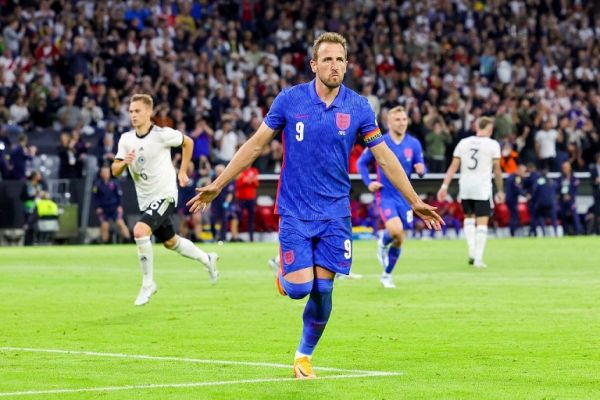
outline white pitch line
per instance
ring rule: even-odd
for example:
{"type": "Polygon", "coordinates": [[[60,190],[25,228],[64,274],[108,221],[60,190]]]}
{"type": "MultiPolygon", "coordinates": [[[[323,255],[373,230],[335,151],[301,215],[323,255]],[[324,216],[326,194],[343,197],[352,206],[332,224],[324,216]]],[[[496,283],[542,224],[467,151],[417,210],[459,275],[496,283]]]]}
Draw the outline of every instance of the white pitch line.
{"type": "MultiPolygon", "coordinates": [[[[240,384],[297,381],[297,378],[260,378],[252,379],[225,381],[160,384],[131,385],[68,389],[55,389],[8,392],[0,392],[0,397],[52,394],[60,394],[90,392],[101,392],[131,390],[140,390],[164,388],[186,388],[210,386],[223,386],[240,384]]],[[[172,361],[211,364],[242,365],[277,368],[291,368],[285,364],[220,360],[207,360],[190,358],[168,357],[123,354],[119,353],[105,353],[85,351],[75,351],[55,349],[44,349],[9,347],[0,347],[0,351],[32,352],[91,356],[163,361],[172,361]]],[[[402,373],[395,372],[351,370],[337,368],[317,367],[316,370],[336,372],[346,372],[346,374],[317,377],[316,380],[346,379],[358,378],[392,376],[402,375],[402,373]]]]}
{"type": "MultiPolygon", "coordinates": [[[[300,381],[295,378],[261,378],[257,379],[252,379],[227,381],[180,383],[166,384],[129,385],[72,389],[60,389],[36,390],[13,392],[0,392],[0,397],[51,394],[60,394],[89,392],[105,392],[112,391],[156,389],[163,388],[191,388],[196,387],[234,385],[238,384],[255,383],[281,382],[292,381],[300,381]]],[[[315,378],[314,380],[339,379],[347,379],[368,377],[400,375],[397,373],[371,373],[369,374],[358,374],[336,375],[315,378]]]]}
{"type": "MultiPolygon", "coordinates": [[[[111,353],[84,351],[67,350],[57,349],[25,348],[14,347],[0,347],[0,351],[28,352],[82,355],[100,357],[122,358],[148,360],[163,361],[171,361],[193,363],[231,365],[240,365],[260,367],[283,368],[288,369],[292,365],[273,363],[240,361],[200,359],[180,357],[158,356],[140,355],[117,353],[111,353]]],[[[314,369],[319,371],[340,372],[354,374],[379,376],[388,375],[401,375],[402,373],[395,372],[377,371],[357,370],[323,367],[314,367],[314,369]]]]}

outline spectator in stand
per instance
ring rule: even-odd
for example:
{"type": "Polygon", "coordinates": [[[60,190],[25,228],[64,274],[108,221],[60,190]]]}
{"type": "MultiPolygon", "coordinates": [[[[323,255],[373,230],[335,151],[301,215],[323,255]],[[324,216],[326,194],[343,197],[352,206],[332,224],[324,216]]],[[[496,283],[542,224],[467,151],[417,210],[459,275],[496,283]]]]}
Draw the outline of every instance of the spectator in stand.
{"type": "Polygon", "coordinates": [[[246,209],[248,217],[248,222],[247,224],[250,241],[254,241],[254,219],[257,193],[257,189],[260,184],[258,177],[258,169],[252,166],[248,166],[238,177],[235,182],[236,191],[235,196],[237,204],[238,221],[242,221],[244,212],[246,209]]]}
{"type": "Polygon", "coordinates": [[[555,129],[553,119],[549,117],[543,124],[543,129],[538,130],[535,135],[536,152],[540,169],[545,169],[551,171],[556,171],[556,159],[557,153],[556,148],[556,144],[559,137],[559,132],[555,129]]]}
{"type": "Polygon", "coordinates": [[[22,95],[18,95],[16,99],[15,103],[9,107],[9,117],[12,124],[27,129],[29,126],[29,118],[30,114],[29,112],[28,105],[22,95]]]}
{"type": "Polygon", "coordinates": [[[10,156],[11,178],[15,180],[23,180],[27,175],[27,163],[31,161],[37,152],[36,146],[29,146],[28,142],[28,138],[25,134],[21,134],[18,138],[18,144],[13,149],[10,156]]]}
{"type": "Polygon", "coordinates": [[[80,125],[83,121],[81,110],[75,103],[75,94],[70,94],[66,96],[66,101],[65,105],[59,108],[57,112],[57,116],[61,129],[66,130],[71,130],[80,125]]]}
{"type": "Polygon", "coordinates": [[[192,161],[197,165],[199,165],[199,161],[201,157],[210,158],[211,154],[210,153],[212,139],[214,134],[214,130],[210,127],[204,118],[200,117],[196,119],[195,126],[194,130],[190,132],[190,136],[194,141],[194,147],[192,157],[192,161]]]}
{"type": "Polygon", "coordinates": [[[75,147],[75,142],[72,137],[68,132],[62,132],[60,136],[60,143],[58,147],[59,163],[59,179],[72,179],[80,177],[81,169],[77,157],[77,151],[75,147]]]}
{"type": "Polygon", "coordinates": [[[222,121],[222,128],[217,130],[214,134],[214,139],[218,148],[217,156],[218,162],[222,164],[227,164],[232,158],[241,142],[238,134],[234,128],[232,120],[228,117],[222,121]]]}
{"type": "Polygon", "coordinates": [[[443,120],[439,117],[433,121],[431,130],[427,135],[425,139],[426,144],[427,164],[429,167],[429,171],[435,173],[441,173],[445,171],[446,163],[446,151],[452,140],[450,133],[447,129],[444,129],[443,120]]]}
{"type": "Polygon", "coordinates": [[[518,160],[519,154],[513,148],[513,144],[509,141],[505,141],[502,145],[502,149],[500,161],[500,165],[503,172],[508,174],[512,174],[517,172],[518,168],[518,160]]]}

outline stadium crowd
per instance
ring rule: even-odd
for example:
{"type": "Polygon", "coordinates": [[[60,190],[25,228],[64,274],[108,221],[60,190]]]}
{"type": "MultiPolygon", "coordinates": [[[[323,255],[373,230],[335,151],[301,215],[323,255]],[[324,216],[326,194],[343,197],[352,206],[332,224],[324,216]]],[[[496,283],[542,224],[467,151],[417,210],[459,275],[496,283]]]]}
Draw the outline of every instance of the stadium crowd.
{"type": "MultiPolygon", "coordinates": [[[[574,171],[593,171],[599,168],[595,157],[600,151],[600,8],[596,3],[577,0],[543,0],[351,1],[157,0],[139,1],[1,0],[0,5],[1,30],[0,45],[0,169],[3,179],[23,179],[28,174],[27,161],[36,156],[35,141],[52,131],[61,136],[55,147],[61,161],[60,177],[80,177],[84,157],[96,156],[101,165],[113,161],[119,134],[129,129],[128,100],[133,93],[151,93],[157,105],[154,123],[182,130],[195,140],[193,159],[199,174],[207,177],[217,164],[227,163],[241,144],[259,126],[276,94],[283,88],[314,78],[308,63],[313,39],[324,31],[337,31],[349,39],[349,62],[345,84],[367,97],[384,129],[387,109],[403,104],[410,118],[409,132],[422,142],[429,172],[444,172],[457,141],[473,133],[473,122],[480,115],[495,116],[494,137],[502,143],[502,166],[506,173],[517,173],[517,163],[534,163],[542,170],[559,171],[566,161],[574,171]]],[[[254,164],[260,173],[279,173],[283,147],[277,136],[254,164]]],[[[349,170],[356,173],[355,163],[364,146],[357,142],[349,170]]],[[[600,195],[596,194],[596,212],[600,214],[600,195]]],[[[592,181],[597,193],[599,181],[592,181]]]]}

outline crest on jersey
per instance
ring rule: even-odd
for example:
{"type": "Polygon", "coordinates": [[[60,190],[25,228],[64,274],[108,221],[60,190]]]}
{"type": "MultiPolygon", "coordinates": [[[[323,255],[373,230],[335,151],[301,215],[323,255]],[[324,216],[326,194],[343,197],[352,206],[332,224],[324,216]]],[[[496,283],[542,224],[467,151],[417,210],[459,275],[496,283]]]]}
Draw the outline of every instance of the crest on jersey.
{"type": "Polygon", "coordinates": [[[288,265],[294,262],[295,259],[295,255],[293,250],[287,250],[289,251],[285,251],[283,255],[283,260],[286,265],[288,265]]]}
{"type": "Polygon", "coordinates": [[[336,113],[336,123],[337,127],[341,130],[345,130],[349,128],[351,123],[351,116],[350,114],[340,113],[336,113]]]}
{"type": "Polygon", "coordinates": [[[404,156],[408,159],[412,158],[413,156],[413,149],[411,148],[405,148],[404,151],[404,156]]]}

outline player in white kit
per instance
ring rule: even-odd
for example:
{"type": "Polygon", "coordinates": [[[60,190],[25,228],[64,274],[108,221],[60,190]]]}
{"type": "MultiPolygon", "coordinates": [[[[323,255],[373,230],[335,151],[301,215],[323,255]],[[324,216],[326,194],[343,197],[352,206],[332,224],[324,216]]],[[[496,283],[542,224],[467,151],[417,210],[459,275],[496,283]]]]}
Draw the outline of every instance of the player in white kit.
{"type": "Polygon", "coordinates": [[[489,117],[480,117],[476,122],[476,135],[461,140],[457,145],[453,154],[453,158],[437,195],[438,200],[443,201],[447,194],[447,189],[454,175],[460,167],[459,190],[459,198],[462,204],[465,216],[464,223],[464,231],[468,246],[469,263],[478,268],[486,267],[483,257],[487,236],[488,222],[491,211],[492,191],[492,172],[495,179],[497,194],[495,200],[499,203],[504,202],[503,179],[499,161],[501,152],[499,143],[491,137],[493,130],[494,120],[489,117]]]}
{"type": "Polygon", "coordinates": [[[173,250],[184,256],[201,262],[208,272],[212,283],[216,283],[218,276],[216,265],[218,257],[216,253],[205,253],[187,239],[175,234],[171,217],[178,198],[177,178],[181,186],[185,186],[189,180],[186,171],[193,151],[193,141],[181,132],[167,127],[157,127],[151,121],[153,106],[152,96],[142,94],[137,94],[132,96],[129,108],[130,120],[134,129],[123,134],[118,142],[118,151],[111,168],[114,176],[119,176],[127,167],[134,181],[139,208],[143,215],[135,225],[133,231],[142,273],[142,286],[134,305],[144,305],[157,290],[153,275],[153,252],[151,234],[168,249],[173,250]],[[182,147],[181,167],[177,175],[171,161],[171,147],[182,147]]]}

